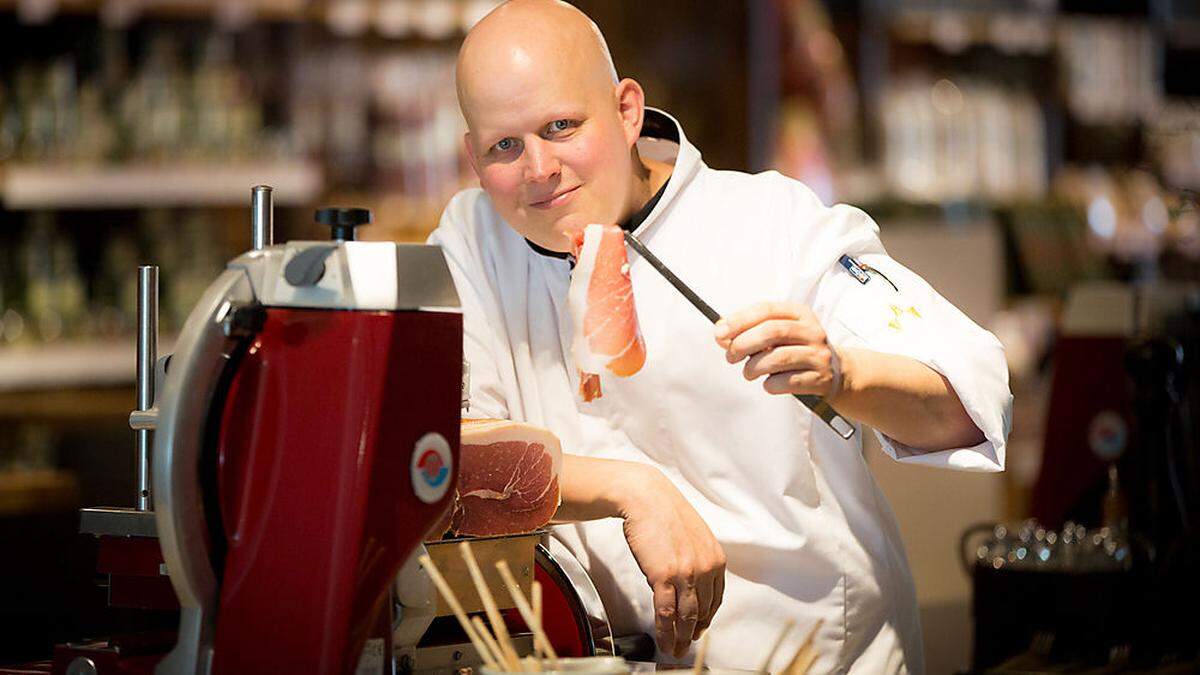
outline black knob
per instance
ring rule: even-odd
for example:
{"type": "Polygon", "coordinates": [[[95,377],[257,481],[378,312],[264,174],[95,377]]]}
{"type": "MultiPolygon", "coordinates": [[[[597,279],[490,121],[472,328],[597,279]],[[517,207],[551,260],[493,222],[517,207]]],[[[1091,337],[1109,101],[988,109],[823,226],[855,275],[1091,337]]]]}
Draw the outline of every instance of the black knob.
{"type": "Polygon", "coordinates": [[[331,227],[332,240],[355,241],[354,227],[371,223],[372,217],[370,210],[361,208],[324,208],[316,211],[315,218],[317,223],[331,227]]]}

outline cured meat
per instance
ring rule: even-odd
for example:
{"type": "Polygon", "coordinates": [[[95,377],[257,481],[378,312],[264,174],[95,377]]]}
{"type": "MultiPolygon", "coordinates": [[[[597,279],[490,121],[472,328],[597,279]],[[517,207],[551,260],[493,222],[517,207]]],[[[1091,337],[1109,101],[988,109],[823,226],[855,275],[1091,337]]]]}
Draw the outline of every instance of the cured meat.
{"type": "Polygon", "coordinates": [[[537,426],[504,420],[462,420],[459,475],[448,528],[457,535],[486,536],[529,532],[546,525],[558,509],[560,502],[559,477],[562,464],[560,442],[552,432],[537,426]]]}
{"type": "Polygon", "coordinates": [[[601,396],[599,372],[606,367],[613,374],[624,377],[632,375],[640,370],[645,361],[645,345],[638,325],[623,231],[616,225],[590,224],[575,235],[574,244],[575,265],[568,294],[568,301],[574,326],[573,355],[580,373],[580,393],[586,402],[601,396]]]}

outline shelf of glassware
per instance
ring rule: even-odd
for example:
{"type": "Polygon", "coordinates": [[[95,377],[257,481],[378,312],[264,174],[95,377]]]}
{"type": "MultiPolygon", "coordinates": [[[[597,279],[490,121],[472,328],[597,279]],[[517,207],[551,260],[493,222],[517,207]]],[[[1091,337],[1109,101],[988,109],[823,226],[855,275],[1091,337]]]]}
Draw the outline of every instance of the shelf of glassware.
{"type": "Polygon", "coordinates": [[[231,162],[226,164],[208,162],[186,163],[144,163],[121,165],[93,165],[38,163],[11,163],[0,167],[0,195],[6,208],[13,210],[48,208],[129,208],[198,206],[205,207],[247,205],[251,186],[262,184],[274,187],[275,204],[284,205],[306,205],[315,203],[324,189],[323,170],[317,162],[292,161],[231,162]]]}
{"type": "MultiPolygon", "coordinates": [[[[17,345],[0,348],[0,393],[94,387],[108,387],[128,385],[134,382],[136,375],[136,342],[131,338],[123,340],[67,342],[39,345],[17,345]]],[[[162,338],[159,344],[159,354],[170,353],[174,339],[162,338]]]]}

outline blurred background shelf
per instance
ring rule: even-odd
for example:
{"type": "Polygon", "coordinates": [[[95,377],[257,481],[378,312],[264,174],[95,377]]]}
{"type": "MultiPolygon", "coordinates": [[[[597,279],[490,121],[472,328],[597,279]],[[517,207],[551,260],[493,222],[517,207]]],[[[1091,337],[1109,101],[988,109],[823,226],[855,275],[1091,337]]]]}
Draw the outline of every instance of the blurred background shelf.
{"type": "Polygon", "coordinates": [[[293,21],[303,20],[310,17],[312,3],[306,0],[0,0],[0,11],[14,11],[26,21],[48,21],[60,15],[130,14],[140,17],[163,18],[201,18],[225,14],[260,20],[293,21]]]}
{"type": "MultiPolygon", "coordinates": [[[[122,340],[7,347],[0,351],[0,394],[11,392],[50,391],[61,389],[77,389],[87,387],[109,387],[132,384],[135,378],[136,356],[134,339],[122,340]]],[[[173,338],[160,338],[159,354],[171,353],[173,338]]]]}
{"type": "Polygon", "coordinates": [[[71,472],[41,469],[42,470],[22,470],[0,471],[0,517],[8,517],[35,514],[52,513],[73,508],[78,504],[80,488],[77,476],[71,472]]]}
{"type": "Polygon", "coordinates": [[[82,385],[78,387],[61,386],[56,388],[15,391],[0,391],[0,422],[41,423],[93,426],[98,423],[104,424],[126,420],[136,401],[136,393],[132,382],[113,386],[82,385]]]}
{"type": "Polygon", "coordinates": [[[79,503],[79,478],[73,472],[46,470],[36,471],[0,471],[0,516],[6,516],[53,513],[72,508],[79,503]]]}
{"type": "Polygon", "coordinates": [[[247,203],[250,186],[262,184],[273,185],[276,203],[284,206],[309,204],[319,199],[324,187],[322,167],[314,162],[235,162],[227,164],[193,163],[110,165],[99,164],[90,166],[20,163],[9,164],[0,169],[0,194],[7,209],[85,209],[242,206],[247,203]]]}

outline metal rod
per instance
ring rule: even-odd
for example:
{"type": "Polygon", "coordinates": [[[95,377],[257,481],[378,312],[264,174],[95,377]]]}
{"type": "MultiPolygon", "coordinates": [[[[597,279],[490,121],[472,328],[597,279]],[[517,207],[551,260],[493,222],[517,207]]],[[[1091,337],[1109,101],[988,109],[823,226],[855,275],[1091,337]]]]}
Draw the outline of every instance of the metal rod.
{"type": "MultiPolygon", "coordinates": [[[[672,272],[629,231],[625,231],[624,236],[627,243],[657,271],[697,309],[714,324],[720,320],[721,315],[705,302],[689,287],[672,272]]],[[[843,439],[850,439],[854,433],[854,427],[838,414],[823,398],[813,395],[794,394],[795,398],[808,408],[821,419],[843,439]]]]}
{"type": "Polygon", "coordinates": [[[628,244],[653,267],[695,307],[711,322],[715,324],[722,316],[717,312],[694,292],[641,243],[631,232],[627,231],[623,234],[628,244]]]}
{"type": "MultiPolygon", "coordinates": [[[[154,404],[154,383],[158,336],[158,267],[146,265],[138,268],[138,297],[137,301],[138,323],[137,346],[137,408],[142,411],[150,410],[154,404]]],[[[137,510],[146,511],[153,508],[150,486],[150,429],[136,429],[137,510]]]]}
{"type": "Polygon", "coordinates": [[[273,212],[272,187],[264,185],[252,187],[252,250],[260,250],[273,245],[273,212]]]}

